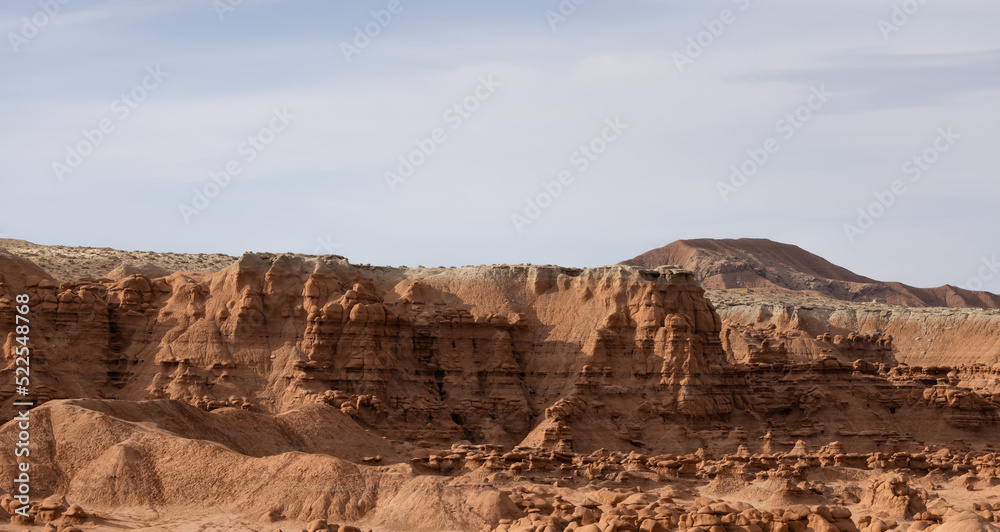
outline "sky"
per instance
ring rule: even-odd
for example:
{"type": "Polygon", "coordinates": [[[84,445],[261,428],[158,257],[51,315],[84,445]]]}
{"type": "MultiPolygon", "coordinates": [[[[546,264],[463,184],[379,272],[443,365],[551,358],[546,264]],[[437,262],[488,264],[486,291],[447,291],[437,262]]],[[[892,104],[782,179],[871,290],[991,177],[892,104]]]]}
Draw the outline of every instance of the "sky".
{"type": "Polygon", "coordinates": [[[953,285],[1000,292],[996,159],[1000,133],[1000,5],[994,0],[534,0],[421,2],[413,0],[19,0],[0,3],[0,117],[1,235],[39,243],[159,251],[239,254],[249,251],[339,254],[356,263],[418,266],[525,263],[587,267],[612,264],[679,239],[756,237],[795,244],[865,276],[923,286],[953,285]]]}

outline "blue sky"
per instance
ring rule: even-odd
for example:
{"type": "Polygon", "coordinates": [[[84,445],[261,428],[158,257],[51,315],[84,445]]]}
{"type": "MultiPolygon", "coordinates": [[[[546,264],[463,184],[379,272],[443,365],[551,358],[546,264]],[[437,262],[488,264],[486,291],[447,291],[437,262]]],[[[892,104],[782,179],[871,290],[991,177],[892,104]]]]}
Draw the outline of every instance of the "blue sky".
{"type": "Polygon", "coordinates": [[[0,8],[2,83],[0,87],[0,173],[6,200],[0,233],[40,243],[183,252],[293,251],[342,254],[359,263],[425,266],[529,262],[589,266],[613,263],[681,238],[764,237],[801,246],[867,276],[927,286],[949,284],[1000,291],[1000,275],[980,267],[1000,253],[997,167],[1000,36],[995,30],[1000,4],[985,0],[851,0],[806,2],[786,0],[591,0],[486,2],[231,0],[109,1],[48,0],[59,12],[44,15],[45,1],[6,1],[0,8]],[[240,172],[216,183],[210,178],[234,163],[240,172]],[[419,162],[407,177],[400,176],[400,158],[419,162]],[[754,172],[734,178],[733,166],[754,172]]]}

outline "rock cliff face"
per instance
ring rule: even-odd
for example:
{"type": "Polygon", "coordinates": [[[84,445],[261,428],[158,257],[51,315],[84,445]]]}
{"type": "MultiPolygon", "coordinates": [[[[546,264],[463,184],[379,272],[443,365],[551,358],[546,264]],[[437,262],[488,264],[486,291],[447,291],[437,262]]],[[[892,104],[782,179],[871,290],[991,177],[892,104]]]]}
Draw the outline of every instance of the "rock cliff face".
{"type": "Polygon", "coordinates": [[[930,309],[871,303],[865,304],[848,303],[829,298],[797,294],[765,294],[741,291],[712,291],[707,294],[717,305],[723,324],[722,338],[730,359],[735,362],[804,362],[831,355],[846,363],[859,359],[875,363],[951,367],[969,374],[1000,369],[1000,311],[993,309],[930,309]]]}
{"type": "MultiPolygon", "coordinates": [[[[833,312],[826,316],[802,309],[764,311],[751,305],[752,320],[725,304],[726,325],[687,271],[670,268],[651,270],[622,266],[582,270],[555,267],[505,266],[435,269],[361,268],[339,258],[247,254],[219,273],[177,273],[155,279],[139,274],[56,283],[24,263],[12,262],[0,295],[0,318],[13,322],[13,296],[23,290],[31,296],[37,376],[33,388],[42,400],[67,398],[174,399],[205,410],[230,407],[275,414],[302,404],[327,403],[390,438],[411,441],[520,443],[589,451],[610,445],[671,448],[669,433],[722,422],[754,433],[767,430],[755,416],[780,416],[792,405],[822,404],[829,391],[778,390],[782,379],[758,377],[782,366],[811,376],[815,388],[827,390],[845,378],[858,387],[855,361],[881,369],[883,376],[899,361],[921,361],[917,354],[901,355],[890,324],[883,317],[833,312]],[[871,326],[879,332],[857,334],[871,326]],[[843,374],[832,380],[822,374],[843,374]]],[[[9,415],[14,397],[12,362],[1,374],[0,396],[9,415]]],[[[850,414],[856,421],[878,424],[864,408],[850,414]]],[[[12,331],[3,348],[10,363],[17,345],[12,331]]],[[[817,408],[802,406],[808,418],[817,408]]],[[[987,414],[979,425],[993,425],[987,414]]],[[[988,395],[982,408],[993,408],[988,395]]]]}
{"type": "MultiPolygon", "coordinates": [[[[212,274],[177,273],[155,279],[140,275],[56,283],[29,270],[8,273],[0,297],[0,320],[13,321],[13,296],[23,290],[31,296],[37,377],[34,390],[45,399],[86,397],[137,400],[170,398],[208,410],[229,406],[274,414],[304,403],[329,403],[395,438],[480,441],[498,435],[506,444],[522,441],[548,413],[561,435],[558,445],[573,445],[566,422],[608,398],[611,410],[626,410],[649,395],[648,407],[669,414],[703,418],[731,413],[746,385],[728,380],[720,369],[727,363],[719,338],[720,320],[688,272],[673,269],[647,270],[618,266],[591,270],[509,266],[430,270],[358,268],[338,258],[322,259],[285,255],[245,255],[225,270],[212,274]]],[[[5,369],[0,394],[9,415],[14,398],[12,366],[5,369]]],[[[16,344],[11,332],[3,351],[11,362],[16,344]]]]}
{"type": "MultiPolygon", "coordinates": [[[[740,511],[749,524],[775,532],[808,527],[845,531],[855,526],[849,511],[811,508],[768,514],[747,505],[734,510],[696,497],[698,493],[736,493],[762,507],[835,503],[887,509],[885,518],[940,522],[946,511],[930,514],[929,498],[880,473],[918,455],[918,464],[946,444],[934,481],[991,486],[989,478],[957,480],[975,462],[977,475],[994,475],[1000,430],[1000,383],[994,311],[929,311],[848,304],[823,298],[760,301],[745,292],[704,292],[690,272],[679,268],[512,266],[417,269],[356,266],[337,256],[246,254],[219,271],[183,272],[118,267],[104,276],[59,281],[24,258],[0,252],[0,324],[14,324],[17,294],[30,294],[33,419],[33,484],[37,499],[54,496],[34,510],[40,521],[66,512],[68,501],[144,525],[171,526],[162,515],[194,515],[215,507],[238,529],[257,530],[261,523],[333,519],[401,530],[536,530],[541,519],[554,529],[640,530],[692,529],[733,523],[740,511]],[[632,497],[632,488],[662,489],[659,497],[632,497]],[[832,491],[821,484],[835,477],[846,486],[832,491]],[[871,477],[868,493],[855,485],[871,477]],[[138,517],[155,510],[156,520],[138,517]]],[[[0,415],[14,418],[17,333],[4,336],[0,391],[0,415]]],[[[0,447],[12,449],[21,429],[10,421],[0,429],[0,447]]],[[[0,455],[0,479],[14,479],[17,465],[11,454],[0,455]]],[[[867,525],[883,532],[891,527],[868,516],[867,525]]]]}

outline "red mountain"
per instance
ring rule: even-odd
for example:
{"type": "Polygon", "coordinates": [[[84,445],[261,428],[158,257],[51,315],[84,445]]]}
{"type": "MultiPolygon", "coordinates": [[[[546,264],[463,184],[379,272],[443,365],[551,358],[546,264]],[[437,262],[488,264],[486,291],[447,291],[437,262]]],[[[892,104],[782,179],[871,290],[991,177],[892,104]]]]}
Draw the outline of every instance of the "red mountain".
{"type": "Polygon", "coordinates": [[[661,248],[655,249],[623,262],[623,264],[653,268],[663,265],[677,265],[694,272],[697,280],[704,289],[743,289],[813,291],[846,301],[869,301],[876,300],[892,304],[921,307],[959,307],[1000,308],[1000,296],[986,292],[971,291],[948,285],[935,288],[917,288],[902,283],[879,281],[853,273],[797,246],[761,239],[695,239],[677,241],[661,248]]]}

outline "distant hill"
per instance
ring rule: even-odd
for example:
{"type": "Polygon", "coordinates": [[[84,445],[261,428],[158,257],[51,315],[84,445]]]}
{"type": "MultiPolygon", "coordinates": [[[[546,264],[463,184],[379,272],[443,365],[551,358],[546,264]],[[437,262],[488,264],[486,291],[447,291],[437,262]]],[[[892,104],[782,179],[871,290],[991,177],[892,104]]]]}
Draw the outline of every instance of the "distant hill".
{"type": "Polygon", "coordinates": [[[108,248],[99,248],[53,245],[41,245],[17,239],[0,239],[0,250],[31,261],[46,272],[43,276],[50,275],[61,282],[84,277],[98,278],[108,276],[118,279],[134,273],[141,273],[154,276],[165,275],[172,271],[205,272],[219,271],[234,262],[238,258],[222,254],[203,254],[163,253],[148,251],[125,251],[108,248]]]}
{"type": "Polygon", "coordinates": [[[667,264],[678,265],[693,271],[702,287],[708,289],[743,289],[813,291],[846,301],[874,301],[918,307],[1000,308],[1000,296],[986,292],[971,291],[948,285],[935,288],[918,288],[896,282],[882,282],[853,273],[797,246],[761,239],[696,239],[678,241],[642,254],[621,264],[653,268],[667,264]]]}

